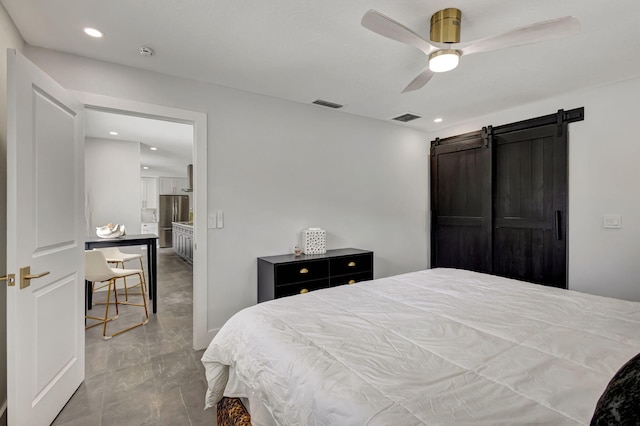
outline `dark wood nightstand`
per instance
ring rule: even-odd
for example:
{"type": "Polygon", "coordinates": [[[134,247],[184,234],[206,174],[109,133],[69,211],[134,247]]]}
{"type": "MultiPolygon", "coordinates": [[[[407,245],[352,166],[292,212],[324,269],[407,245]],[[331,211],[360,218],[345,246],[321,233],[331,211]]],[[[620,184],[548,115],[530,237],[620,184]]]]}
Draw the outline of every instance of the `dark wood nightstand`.
{"type": "Polygon", "coordinates": [[[318,289],[359,282],[373,279],[373,252],[369,251],[351,248],[328,250],[325,254],[315,255],[301,255],[297,256],[293,254],[264,257],[258,258],[258,302],[307,292],[318,289]]]}

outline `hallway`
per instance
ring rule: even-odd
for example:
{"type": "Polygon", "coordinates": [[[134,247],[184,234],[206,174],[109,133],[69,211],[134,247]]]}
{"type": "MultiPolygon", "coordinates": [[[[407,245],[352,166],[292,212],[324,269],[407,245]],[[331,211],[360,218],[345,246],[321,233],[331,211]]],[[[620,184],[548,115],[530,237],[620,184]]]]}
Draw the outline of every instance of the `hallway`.
{"type": "MultiPolygon", "coordinates": [[[[149,304],[149,324],[126,332],[107,341],[102,339],[102,326],[97,326],[86,331],[86,379],[53,423],[58,426],[199,425],[216,425],[215,409],[203,411],[206,383],[203,366],[200,361],[203,351],[193,351],[192,346],[192,267],[177,256],[172,249],[158,249],[158,313],[153,315],[149,304]]],[[[109,324],[108,333],[138,322],[144,314],[142,308],[121,306],[119,319],[109,324]]],[[[95,313],[104,312],[102,306],[94,306],[95,313]]],[[[97,294],[97,301],[103,299],[97,294]]]]}

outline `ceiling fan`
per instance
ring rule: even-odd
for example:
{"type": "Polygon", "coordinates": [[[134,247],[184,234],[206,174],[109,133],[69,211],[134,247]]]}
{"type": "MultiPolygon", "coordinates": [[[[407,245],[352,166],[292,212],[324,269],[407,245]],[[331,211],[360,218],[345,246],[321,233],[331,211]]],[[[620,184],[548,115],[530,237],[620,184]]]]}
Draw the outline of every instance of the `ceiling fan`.
{"type": "Polygon", "coordinates": [[[426,54],[429,58],[429,65],[413,79],[405,88],[402,93],[419,89],[432,79],[434,73],[449,71],[457,67],[460,57],[472,54],[540,42],[555,39],[579,32],[580,24],[576,18],[568,16],[536,23],[513,29],[503,33],[464,43],[460,43],[461,11],[455,8],[447,8],[433,14],[430,21],[430,41],[426,40],[410,29],[394,20],[375,10],[370,10],[364,14],[361,23],[364,27],[387,38],[414,46],[426,54]]]}

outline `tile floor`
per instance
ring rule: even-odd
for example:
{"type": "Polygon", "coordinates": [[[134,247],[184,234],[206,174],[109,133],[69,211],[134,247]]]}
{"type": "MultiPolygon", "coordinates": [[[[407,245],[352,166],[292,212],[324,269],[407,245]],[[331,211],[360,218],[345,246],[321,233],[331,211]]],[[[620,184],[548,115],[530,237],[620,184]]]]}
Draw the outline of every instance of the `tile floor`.
{"type": "MultiPolygon", "coordinates": [[[[203,368],[200,359],[204,350],[196,351],[192,350],[192,268],[169,249],[160,249],[158,253],[158,313],[153,315],[149,304],[150,319],[147,325],[130,330],[107,341],[102,339],[102,326],[86,330],[86,379],[53,423],[58,426],[201,425],[216,425],[215,409],[203,410],[206,382],[203,368]]],[[[108,330],[117,330],[141,321],[143,308],[123,306],[117,320],[109,323],[108,330]]],[[[105,310],[101,305],[92,309],[97,317],[105,310]]],[[[96,301],[101,301],[101,296],[96,295],[96,301]]]]}

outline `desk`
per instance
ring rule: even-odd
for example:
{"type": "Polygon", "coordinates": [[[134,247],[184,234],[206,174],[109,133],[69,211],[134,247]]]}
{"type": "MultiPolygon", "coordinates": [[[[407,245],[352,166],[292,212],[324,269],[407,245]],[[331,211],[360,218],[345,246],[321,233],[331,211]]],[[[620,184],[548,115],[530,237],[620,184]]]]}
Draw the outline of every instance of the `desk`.
{"type": "MultiPolygon", "coordinates": [[[[148,272],[149,280],[149,299],[152,300],[152,312],[156,314],[157,308],[157,244],[158,236],[151,234],[139,234],[135,235],[128,235],[118,238],[108,239],[96,237],[88,238],[85,242],[85,250],[90,250],[96,248],[147,245],[148,272]]],[[[89,284],[87,287],[87,295],[88,309],[91,309],[92,299],[92,295],[89,284]]]]}

